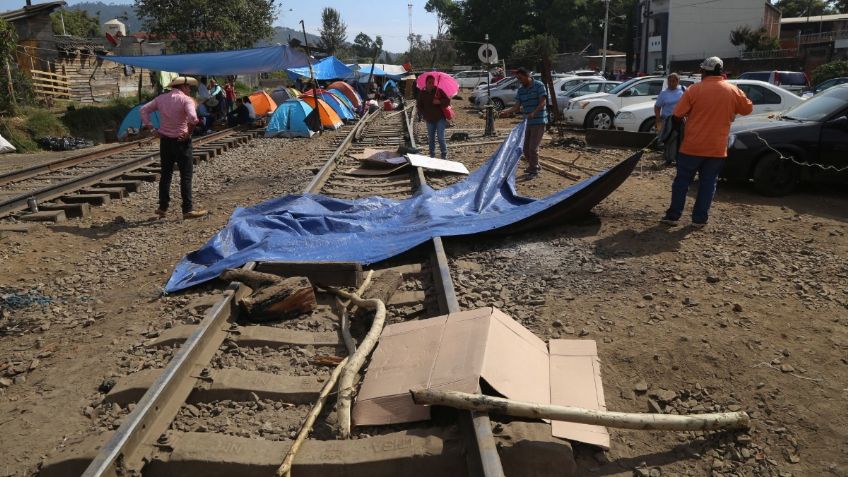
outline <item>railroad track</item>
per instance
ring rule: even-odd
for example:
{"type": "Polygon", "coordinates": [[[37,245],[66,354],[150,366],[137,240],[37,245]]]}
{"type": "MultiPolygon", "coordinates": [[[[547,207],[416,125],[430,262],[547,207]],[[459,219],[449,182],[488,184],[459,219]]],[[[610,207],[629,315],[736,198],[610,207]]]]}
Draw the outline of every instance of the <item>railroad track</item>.
{"type": "MultiPolygon", "coordinates": [[[[238,299],[251,291],[244,285],[234,281],[213,301],[199,324],[174,326],[146,342],[144,348],[172,354],[165,369],[147,369],[119,379],[104,397],[104,405],[129,410],[113,434],[94,436],[54,457],[41,469],[41,475],[250,476],[274,475],[304,418],[334,366],[319,361],[346,355],[347,348],[339,330],[343,314],[335,297],[318,291],[318,309],[308,316],[276,323],[240,324],[238,299]],[[229,420],[241,422],[235,430],[229,420]]],[[[570,446],[552,438],[548,423],[498,422],[496,437],[488,415],[462,412],[427,423],[354,429],[353,440],[338,440],[333,426],[334,406],[327,404],[319,418],[319,423],[294,460],[294,476],[448,476],[559,475],[569,464],[570,446]]],[[[416,147],[409,112],[394,115],[381,112],[366,116],[345,133],[337,135],[325,151],[327,161],[310,165],[318,171],[304,192],[354,198],[386,191],[386,195],[409,197],[427,181],[420,167],[391,176],[363,178],[346,174],[350,165],[358,164],[348,156],[366,147],[416,147]]],[[[441,237],[426,245],[373,267],[372,290],[385,277],[400,273],[404,281],[388,304],[387,324],[460,311],[441,237]]],[[[357,288],[366,272],[360,265],[348,263],[308,263],[248,262],[246,269],[288,276],[306,276],[315,284],[357,288]]],[[[361,320],[353,320],[351,332],[360,339],[365,333],[361,320]]]]}
{"type": "MultiPolygon", "coordinates": [[[[143,139],[91,152],[80,154],[0,175],[0,218],[14,215],[23,220],[55,222],[89,215],[91,206],[107,205],[112,199],[119,199],[137,190],[142,182],[153,182],[159,179],[159,161],[158,142],[154,139],[143,139]],[[29,201],[34,199],[38,205],[39,213],[29,213],[29,201]]],[[[260,134],[261,130],[247,130],[230,128],[194,139],[194,157],[195,163],[209,159],[230,148],[240,146],[260,134]]]]}

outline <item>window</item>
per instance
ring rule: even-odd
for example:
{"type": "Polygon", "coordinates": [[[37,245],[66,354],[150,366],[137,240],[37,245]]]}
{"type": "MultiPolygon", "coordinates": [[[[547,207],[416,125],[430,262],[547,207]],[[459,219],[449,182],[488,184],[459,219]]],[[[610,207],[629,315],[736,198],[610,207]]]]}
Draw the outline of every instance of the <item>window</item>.
{"type": "Polygon", "coordinates": [[[772,91],[764,87],[755,85],[742,84],[737,86],[746,94],[746,96],[751,100],[754,105],[779,104],[782,102],[780,96],[772,91]]]}
{"type": "Polygon", "coordinates": [[[771,76],[770,72],[750,72],[741,74],[738,78],[741,79],[755,80],[769,82],[770,76],[771,76]]]}
{"type": "Polygon", "coordinates": [[[609,92],[617,86],[617,84],[613,83],[605,83],[603,87],[604,92],[609,92]]]}
{"type": "Polygon", "coordinates": [[[807,83],[807,79],[805,74],[801,72],[779,72],[779,84],[786,85],[801,86],[805,86],[807,83]]]}
{"type": "Polygon", "coordinates": [[[630,96],[655,96],[659,94],[662,89],[663,82],[661,81],[649,81],[641,83],[636,85],[630,89],[630,96]]]}

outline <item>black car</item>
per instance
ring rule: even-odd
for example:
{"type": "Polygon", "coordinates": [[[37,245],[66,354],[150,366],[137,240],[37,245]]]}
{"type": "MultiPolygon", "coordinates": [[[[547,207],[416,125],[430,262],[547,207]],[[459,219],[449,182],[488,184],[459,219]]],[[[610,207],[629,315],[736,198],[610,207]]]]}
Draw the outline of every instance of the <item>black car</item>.
{"type": "Polygon", "coordinates": [[[833,87],[805,101],[777,116],[760,115],[737,119],[732,126],[727,159],[722,176],[728,179],[746,180],[753,179],[756,190],[765,195],[778,196],[791,193],[801,180],[825,179],[843,181],[848,180],[848,156],[848,84],[833,87]]]}

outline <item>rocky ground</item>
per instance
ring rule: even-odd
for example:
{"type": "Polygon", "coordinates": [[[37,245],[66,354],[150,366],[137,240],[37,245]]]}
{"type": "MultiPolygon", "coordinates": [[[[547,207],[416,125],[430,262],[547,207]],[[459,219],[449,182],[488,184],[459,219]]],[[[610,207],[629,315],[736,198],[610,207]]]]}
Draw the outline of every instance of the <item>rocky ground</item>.
{"type": "MultiPolygon", "coordinates": [[[[710,227],[704,230],[656,225],[666,205],[673,171],[657,167],[649,156],[629,180],[582,222],[516,236],[448,240],[446,244],[462,308],[496,305],[543,338],[584,338],[598,341],[608,409],[680,414],[745,409],[754,419],[749,433],[667,433],[611,430],[612,448],[606,453],[576,445],[581,475],[848,476],[848,383],[848,196],[834,188],[808,188],[788,198],[765,199],[743,186],[721,184],[710,227]]],[[[141,345],[168,327],[198,322],[219,289],[213,283],[179,295],[160,297],[161,287],[180,256],[198,247],[223,225],[233,208],[304,188],[313,172],[308,164],[327,137],[310,140],[263,140],[225,154],[196,169],[197,203],[213,212],[207,220],[182,222],[175,211],[165,220],[152,220],[156,191],[152,183],[123,201],[96,210],[92,218],[0,236],[0,449],[0,475],[29,475],[45,454],[94,432],[117,427],[133,406],[102,405],[102,393],[116,378],[141,369],[164,367],[174,349],[148,350],[141,345]]],[[[293,406],[292,422],[273,422],[279,403],[257,399],[250,402],[224,401],[183,407],[174,428],[211,431],[277,440],[290,438],[307,406],[293,406]]],[[[224,349],[212,365],[297,374],[327,375],[329,367],[314,364],[316,356],[333,354],[334,349],[224,349]]],[[[582,178],[627,156],[627,151],[585,149],[578,141],[553,136],[541,153],[577,164],[582,178]]],[[[540,197],[576,182],[547,171],[531,182],[518,177],[519,193],[540,197]]],[[[474,169],[496,148],[497,144],[455,145],[450,156],[474,169]]],[[[482,134],[482,119],[461,107],[453,129],[482,134]]],[[[309,319],[279,325],[327,331],[333,327],[317,314],[309,319]]],[[[390,323],[422,312],[415,306],[390,309],[390,323]]],[[[426,279],[412,278],[403,289],[425,289],[426,279]]],[[[514,122],[501,119],[496,127],[507,130],[514,122]]],[[[439,186],[457,180],[439,175],[439,186]]],[[[319,427],[316,434],[331,436],[330,428],[319,427]]]]}

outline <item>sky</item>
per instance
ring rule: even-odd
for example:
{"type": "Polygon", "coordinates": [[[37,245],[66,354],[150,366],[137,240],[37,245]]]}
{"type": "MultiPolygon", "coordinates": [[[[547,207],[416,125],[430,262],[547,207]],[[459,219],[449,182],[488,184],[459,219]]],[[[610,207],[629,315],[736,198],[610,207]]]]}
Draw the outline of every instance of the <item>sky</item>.
{"type": "MultiPolygon", "coordinates": [[[[283,26],[300,29],[299,21],[303,19],[308,32],[317,34],[320,27],[321,10],[325,7],[331,7],[340,11],[343,20],[347,25],[347,41],[352,42],[359,32],[363,32],[373,38],[377,35],[381,35],[384,41],[384,49],[391,52],[402,52],[408,50],[408,9],[406,0],[347,0],[325,1],[303,0],[296,2],[289,0],[277,1],[280,6],[280,15],[274,26],[283,26]]],[[[422,35],[427,39],[436,33],[437,24],[435,15],[425,11],[424,6],[427,0],[413,0],[413,32],[422,35]]],[[[25,0],[0,0],[0,11],[19,8],[25,5],[25,0]]],[[[132,4],[132,0],[102,0],[106,3],[132,4]]],[[[66,0],[69,6],[80,2],[80,0],[66,0]]],[[[34,3],[42,3],[43,0],[34,0],[34,3]]]]}

